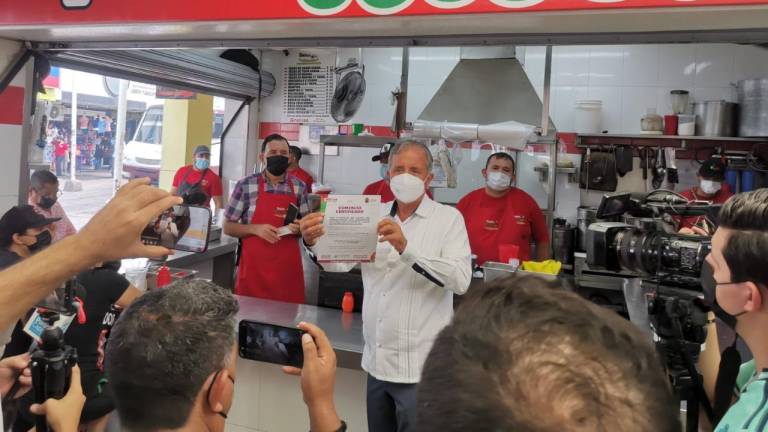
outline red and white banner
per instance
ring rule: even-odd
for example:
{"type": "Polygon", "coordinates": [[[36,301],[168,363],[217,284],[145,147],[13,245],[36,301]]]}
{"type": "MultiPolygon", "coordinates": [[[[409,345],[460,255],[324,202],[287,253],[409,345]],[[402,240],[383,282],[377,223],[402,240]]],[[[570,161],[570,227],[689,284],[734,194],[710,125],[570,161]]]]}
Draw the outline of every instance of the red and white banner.
{"type": "Polygon", "coordinates": [[[624,9],[721,6],[768,5],[768,0],[261,0],[229,0],[222,3],[203,0],[26,0],[0,0],[0,25],[63,24],[80,24],[199,21],[247,20],[366,17],[393,15],[397,16],[462,14],[592,10],[599,9],[624,9]]]}

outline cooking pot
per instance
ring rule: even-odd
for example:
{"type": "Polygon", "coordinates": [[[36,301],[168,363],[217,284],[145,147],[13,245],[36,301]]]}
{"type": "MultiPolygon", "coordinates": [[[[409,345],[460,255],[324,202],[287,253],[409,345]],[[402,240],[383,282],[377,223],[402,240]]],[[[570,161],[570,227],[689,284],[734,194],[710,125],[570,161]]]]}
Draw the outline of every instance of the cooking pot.
{"type": "Polygon", "coordinates": [[[736,133],[737,104],[720,100],[711,100],[713,101],[698,102],[693,104],[696,117],[695,122],[695,135],[700,136],[733,137],[736,133]]]}
{"type": "Polygon", "coordinates": [[[738,132],[740,137],[768,137],[768,78],[762,78],[760,79],[751,79],[739,81],[737,85],[738,100],[740,107],[739,125],[738,132]]]}

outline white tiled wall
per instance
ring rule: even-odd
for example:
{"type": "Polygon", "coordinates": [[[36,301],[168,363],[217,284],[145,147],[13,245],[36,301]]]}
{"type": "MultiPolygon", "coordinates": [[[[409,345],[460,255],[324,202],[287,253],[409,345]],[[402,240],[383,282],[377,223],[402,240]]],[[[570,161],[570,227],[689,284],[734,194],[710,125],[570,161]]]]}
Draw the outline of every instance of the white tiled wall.
{"type": "MultiPolygon", "coordinates": [[[[566,46],[553,48],[551,116],[560,132],[574,131],[573,116],[575,101],[582,99],[600,99],[603,103],[602,128],[612,133],[635,133],[640,131],[640,120],[648,108],[653,108],[662,115],[670,113],[671,107],[668,95],[672,89],[690,90],[692,101],[723,99],[736,102],[736,96],[732,84],[743,78],[768,77],[768,50],[751,46],[727,44],[687,44],[683,45],[566,46]]],[[[390,92],[399,86],[402,57],[400,48],[373,48],[363,50],[368,90],[363,106],[350,123],[362,123],[370,125],[390,125],[394,110],[390,100],[390,92]]],[[[409,90],[407,120],[415,120],[459,60],[459,48],[412,48],[410,54],[409,90]]],[[[366,184],[378,179],[378,166],[369,160],[374,151],[358,149],[342,149],[339,157],[326,157],[326,181],[342,193],[358,193],[366,184]]],[[[541,96],[543,88],[545,47],[525,47],[517,51],[530,80],[541,96]]],[[[588,201],[597,198],[574,193],[579,186],[567,182],[565,176],[558,176],[558,214],[569,219],[575,218],[575,210],[580,200],[588,201]]],[[[521,173],[518,178],[519,186],[530,192],[542,207],[546,205],[546,191],[536,175],[521,173]]],[[[274,96],[264,101],[261,121],[279,121],[280,99],[274,96]]],[[[546,161],[546,154],[521,154],[521,171],[546,161]]],[[[280,54],[275,53],[265,57],[264,66],[279,76],[280,54]]],[[[695,177],[695,170],[681,163],[680,182],[691,183],[695,177]]],[[[482,186],[480,176],[471,174],[460,178],[471,179],[471,184],[460,185],[466,191],[482,186]]],[[[302,158],[302,166],[315,174],[317,168],[317,158],[310,156],[302,158]]],[[[642,179],[636,183],[633,176],[619,184],[623,188],[643,190],[642,179]]],[[[340,58],[357,57],[357,49],[340,49],[340,58]]],[[[456,191],[436,194],[453,202],[456,191]]],[[[465,162],[459,169],[477,169],[474,165],[465,162]]],[[[579,156],[567,155],[574,163],[578,164],[579,156]]]]}
{"type": "MultiPolygon", "coordinates": [[[[570,47],[554,47],[553,52],[552,81],[552,118],[560,131],[573,131],[573,102],[579,99],[598,99],[603,102],[602,129],[614,133],[635,133],[640,131],[640,119],[648,108],[655,108],[660,115],[671,113],[669,91],[676,89],[689,90],[692,102],[719,99],[736,102],[736,96],[733,84],[742,79],[768,76],[768,50],[752,46],[728,44],[682,44],[676,45],[578,46],[570,47]]],[[[540,96],[543,88],[544,47],[526,47],[524,67],[540,96]]]]}

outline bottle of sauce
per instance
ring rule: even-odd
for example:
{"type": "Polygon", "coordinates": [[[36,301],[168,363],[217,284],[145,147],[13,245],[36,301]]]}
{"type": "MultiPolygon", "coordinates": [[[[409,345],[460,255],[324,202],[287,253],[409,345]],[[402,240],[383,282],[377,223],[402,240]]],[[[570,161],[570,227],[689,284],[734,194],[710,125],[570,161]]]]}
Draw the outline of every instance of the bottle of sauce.
{"type": "Polygon", "coordinates": [[[354,308],[354,298],[352,292],[348,291],[346,291],[343,298],[342,303],[342,311],[345,313],[349,313],[353,312],[354,308]]]}
{"type": "Polygon", "coordinates": [[[156,284],[157,288],[161,288],[171,283],[172,279],[169,269],[164,263],[159,269],[156,278],[156,284]]]}

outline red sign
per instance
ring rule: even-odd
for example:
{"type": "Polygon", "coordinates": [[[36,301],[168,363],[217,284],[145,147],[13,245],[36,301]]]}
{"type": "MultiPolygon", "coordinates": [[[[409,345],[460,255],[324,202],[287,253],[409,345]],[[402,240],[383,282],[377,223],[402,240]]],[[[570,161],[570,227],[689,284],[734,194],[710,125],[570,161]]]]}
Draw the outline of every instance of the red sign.
{"type": "Polygon", "coordinates": [[[268,0],[264,1],[244,0],[227,0],[225,8],[220,2],[179,0],[137,0],[125,1],[103,0],[27,0],[23,1],[0,0],[0,25],[61,24],[74,24],[79,25],[109,23],[246,20],[295,19],[325,17],[330,18],[371,17],[385,15],[429,15],[558,11],[570,11],[604,9],[623,9],[726,6],[768,4],[768,0],[268,0]]]}
{"type": "Polygon", "coordinates": [[[155,97],[158,99],[196,99],[196,92],[193,91],[183,90],[159,86],[156,87],[155,97]]]}

